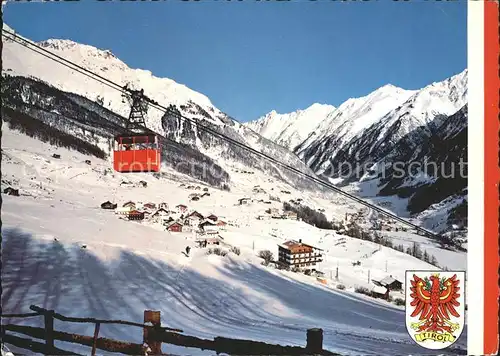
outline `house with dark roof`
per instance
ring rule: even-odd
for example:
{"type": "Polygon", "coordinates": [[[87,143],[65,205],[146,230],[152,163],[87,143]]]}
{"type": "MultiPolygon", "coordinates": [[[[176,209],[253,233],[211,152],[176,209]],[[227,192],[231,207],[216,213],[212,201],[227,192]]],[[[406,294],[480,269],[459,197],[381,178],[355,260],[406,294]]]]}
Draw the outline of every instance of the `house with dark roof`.
{"type": "Polygon", "coordinates": [[[123,204],[124,209],[125,208],[129,208],[134,209],[136,208],[136,203],[132,202],[133,201],[129,201],[123,204]]]}
{"type": "Polygon", "coordinates": [[[5,188],[3,192],[4,192],[4,194],[15,196],[19,196],[19,190],[17,189],[15,189],[11,187],[6,187],[8,188],[5,188]]]}
{"type": "Polygon", "coordinates": [[[153,218],[166,218],[170,215],[169,211],[163,208],[159,208],[150,216],[153,218]]]}
{"type": "Polygon", "coordinates": [[[107,201],[103,203],[102,202],[101,207],[102,209],[106,209],[113,210],[117,208],[117,204],[114,204],[109,201],[107,201]]]}
{"type": "Polygon", "coordinates": [[[203,215],[196,211],[193,211],[193,212],[186,216],[186,217],[184,220],[184,224],[190,226],[195,226],[199,225],[200,222],[204,220],[204,219],[203,215]]]}
{"type": "Polygon", "coordinates": [[[144,220],[145,216],[144,212],[142,212],[135,210],[133,210],[128,213],[128,219],[131,220],[144,220]]]}
{"type": "Polygon", "coordinates": [[[169,223],[165,229],[171,232],[182,232],[183,230],[183,224],[179,222],[176,221],[169,223]]]}
{"type": "Polygon", "coordinates": [[[188,207],[186,205],[180,204],[176,206],[176,208],[178,211],[178,212],[182,213],[186,212],[188,207]]]}
{"type": "Polygon", "coordinates": [[[206,217],[206,218],[215,222],[219,219],[218,218],[216,215],[212,214],[210,214],[210,215],[206,217]]]}
{"type": "Polygon", "coordinates": [[[322,261],[322,255],[321,253],[322,249],[303,243],[302,244],[302,240],[296,241],[291,240],[279,245],[278,244],[279,249],[278,254],[278,263],[292,268],[294,267],[299,269],[313,267],[322,261]]]}
{"type": "Polygon", "coordinates": [[[370,295],[375,298],[379,298],[383,299],[388,300],[389,294],[389,289],[386,288],[378,285],[373,285],[370,290],[370,295]]]}
{"type": "Polygon", "coordinates": [[[206,219],[208,220],[206,220],[200,224],[199,223],[199,228],[200,228],[202,232],[209,234],[216,234],[219,232],[219,228],[215,221],[206,219]]]}
{"type": "Polygon", "coordinates": [[[149,202],[143,205],[145,206],[142,206],[146,209],[154,209],[156,208],[156,204],[152,203],[153,202],[149,202]]]}
{"type": "Polygon", "coordinates": [[[386,288],[390,290],[399,291],[397,290],[402,290],[402,282],[398,280],[391,275],[379,280],[372,280],[372,281],[375,285],[380,286],[386,288]]]}
{"type": "Polygon", "coordinates": [[[239,205],[243,205],[247,204],[251,202],[251,199],[249,198],[241,198],[238,200],[239,204],[239,205]]]}

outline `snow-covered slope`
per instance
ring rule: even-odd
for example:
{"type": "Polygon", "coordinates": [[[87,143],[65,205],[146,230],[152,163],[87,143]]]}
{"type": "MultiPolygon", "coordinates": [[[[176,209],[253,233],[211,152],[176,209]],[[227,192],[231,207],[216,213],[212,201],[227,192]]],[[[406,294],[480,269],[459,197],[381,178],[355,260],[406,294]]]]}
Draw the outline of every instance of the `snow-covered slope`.
{"type": "MultiPolygon", "coordinates": [[[[130,68],[108,50],[103,50],[87,45],[64,39],[49,39],[36,43],[44,48],[110,80],[123,86],[127,84],[133,88],[144,89],[145,94],[165,106],[172,104],[179,106],[192,101],[204,109],[214,113],[213,122],[222,125],[222,118],[226,116],[216,108],[206,96],[168,78],[157,78],[148,70],[130,68]]],[[[98,96],[104,98],[103,103],[104,107],[122,116],[128,116],[130,109],[128,102],[122,102],[121,93],[111,88],[42,56],[11,42],[10,40],[4,39],[2,58],[4,68],[9,74],[30,77],[36,77],[50,84],[63,91],[75,93],[95,101],[98,96]]],[[[161,133],[162,129],[160,119],[163,113],[157,110],[150,110],[148,117],[148,128],[161,133]]],[[[4,23],[4,29],[14,33],[15,31],[4,23]]]]}
{"type": "MultiPolygon", "coordinates": [[[[64,148],[52,146],[14,131],[4,122],[2,129],[2,190],[9,185],[19,189],[20,197],[2,195],[2,308],[5,313],[26,312],[32,303],[67,315],[141,321],[144,309],[160,310],[165,325],[183,329],[185,334],[207,338],[222,336],[251,339],[282,344],[304,345],[306,328],[323,327],[325,348],[345,354],[426,354],[424,350],[411,341],[406,331],[404,309],[387,302],[366,297],[353,292],[355,286],[369,286],[368,278],[378,279],[390,274],[404,281],[405,269],[433,269],[430,265],[406,254],[369,242],[318,229],[299,221],[285,220],[256,220],[269,207],[279,207],[280,203],[237,205],[241,196],[256,196],[252,188],[257,184],[269,191],[275,188],[280,198],[301,196],[310,205],[329,209],[327,215],[342,214],[349,210],[345,202],[321,200],[292,189],[291,194],[279,193],[280,183],[270,181],[267,175],[257,173],[250,178],[242,174],[237,189],[230,192],[210,189],[211,195],[196,202],[188,202],[189,190],[179,184],[199,184],[188,176],[166,167],[166,176],[157,177],[146,174],[125,175],[110,171],[108,161],[64,148]],[[123,220],[111,211],[100,209],[99,205],[107,199],[122,206],[126,201],[168,203],[171,209],[181,203],[205,215],[213,213],[231,224],[222,233],[222,248],[239,247],[242,254],[229,253],[225,258],[206,254],[206,249],[194,248],[196,235],[191,233],[170,233],[151,221],[138,222],[123,220]],[[321,284],[313,277],[262,266],[257,252],[267,248],[277,256],[277,245],[289,239],[301,239],[324,250],[324,259],[319,268],[326,273],[327,285],[321,284]],[[120,183],[146,181],[147,187],[133,187],[120,183]],[[187,245],[193,247],[190,259],[181,254],[187,245]],[[336,287],[339,283],[347,287],[343,292],[336,287]],[[353,261],[361,261],[360,266],[352,267],[353,261]],[[61,155],[58,159],[51,157],[55,153],[61,155]],[[334,278],[337,268],[339,279],[334,278]]],[[[439,259],[440,263],[454,269],[465,269],[465,254],[443,250],[435,243],[413,233],[400,231],[391,235],[399,243],[411,246],[414,240],[439,259]]],[[[135,328],[107,326],[101,328],[100,336],[142,343],[142,335],[135,328]]],[[[93,324],[64,323],[65,331],[93,335],[93,324]]],[[[164,351],[175,354],[208,354],[200,350],[177,348],[164,344],[164,351]]],[[[86,354],[89,348],[77,348],[74,344],[56,343],[58,347],[86,354]]],[[[38,326],[44,321],[36,317],[23,322],[38,326]]],[[[457,345],[466,346],[465,330],[457,345]]],[[[19,319],[3,320],[15,324],[19,319]]]]}
{"type": "Polygon", "coordinates": [[[305,140],[321,121],[325,119],[329,114],[335,110],[335,106],[315,103],[306,109],[287,114],[279,114],[274,110],[259,119],[243,124],[258,133],[264,137],[273,141],[293,151],[297,145],[301,144],[305,140]]]}
{"type": "MultiPolygon", "coordinates": [[[[183,116],[194,119],[200,124],[206,126],[235,140],[282,161],[303,172],[314,174],[301,160],[288,150],[261,136],[241,125],[212,105],[207,97],[169,79],[156,77],[146,70],[130,68],[109,51],[67,40],[51,39],[37,43],[45,49],[116,83],[135,89],[144,89],[145,95],[165,106],[175,105],[183,116]]],[[[76,95],[98,103],[103,107],[91,110],[102,112],[106,110],[120,117],[128,117],[130,107],[127,100],[123,100],[120,92],[112,88],[36,53],[8,39],[4,39],[2,56],[3,60],[3,73],[11,76],[35,79],[53,88],[43,90],[35,97],[29,94],[30,88],[20,88],[19,99],[16,109],[24,110],[23,105],[44,102],[45,109],[53,113],[59,103],[51,97],[44,98],[44,92],[55,89],[61,92],[58,96],[76,95]]],[[[230,145],[199,129],[198,125],[192,125],[185,121],[177,122],[160,110],[150,107],[146,121],[148,128],[205,155],[228,171],[233,165],[242,165],[251,169],[262,170],[271,175],[299,185],[304,189],[318,189],[315,185],[301,179],[295,175],[266,164],[263,160],[250,154],[246,150],[230,145]]],[[[72,112],[58,118],[59,121],[78,116],[79,112],[72,112]]],[[[85,102],[86,106],[94,105],[85,102]]],[[[13,31],[5,25],[7,30],[13,31]]]]}

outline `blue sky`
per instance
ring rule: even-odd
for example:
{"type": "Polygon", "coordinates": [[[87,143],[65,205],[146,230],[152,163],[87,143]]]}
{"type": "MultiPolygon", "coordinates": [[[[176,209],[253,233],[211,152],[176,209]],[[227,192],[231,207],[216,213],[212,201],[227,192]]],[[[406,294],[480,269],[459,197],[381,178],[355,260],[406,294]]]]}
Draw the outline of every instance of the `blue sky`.
{"type": "Polygon", "coordinates": [[[155,76],[170,78],[208,96],[217,107],[240,121],[252,120],[274,109],[281,113],[304,109],[316,102],[338,105],[349,98],[362,96],[388,83],[407,89],[416,89],[461,72],[467,67],[466,44],[467,1],[444,2],[417,0],[402,2],[383,0],[363,2],[309,1],[273,2],[248,0],[240,2],[216,1],[184,2],[178,1],[141,2],[97,1],[85,0],[72,3],[10,3],[4,9],[4,21],[22,35],[37,41],[49,38],[64,38],[110,50],[131,67],[151,70],[155,76]]]}

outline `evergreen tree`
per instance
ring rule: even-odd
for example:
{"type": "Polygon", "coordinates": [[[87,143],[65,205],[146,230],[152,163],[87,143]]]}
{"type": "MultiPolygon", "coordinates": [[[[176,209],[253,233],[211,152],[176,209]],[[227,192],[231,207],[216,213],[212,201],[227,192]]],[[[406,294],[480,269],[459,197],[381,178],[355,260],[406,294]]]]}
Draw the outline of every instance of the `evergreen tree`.
{"type": "Polygon", "coordinates": [[[423,259],[425,262],[429,262],[429,256],[426,250],[425,249],[423,255],[423,259]]]}

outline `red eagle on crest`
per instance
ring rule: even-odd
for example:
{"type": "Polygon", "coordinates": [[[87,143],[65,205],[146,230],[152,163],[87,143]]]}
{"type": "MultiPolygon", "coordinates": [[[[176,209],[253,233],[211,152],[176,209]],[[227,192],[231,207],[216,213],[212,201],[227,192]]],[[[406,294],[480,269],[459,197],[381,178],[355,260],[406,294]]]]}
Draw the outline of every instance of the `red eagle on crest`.
{"type": "Polygon", "coordinates": [[[420,332],[447,332],[451,333],[459,328],[459,324],[450,322],[450,314],[456,317],[460,317],[460,314],[456,311],[455,306],[461,306],[457,299],[461,295],[457,293],[460,289],[456,274],[449,278],[444,277],[440,279],[437,273],[423,279],[414,274],[411,283],[410,291],[411,291],[410,297],[412,298],[410,305],[415,308],[410,317],[417,317],[420,313],[419,322],[415,323],[411,323],[411,328],[420,332]]]}

